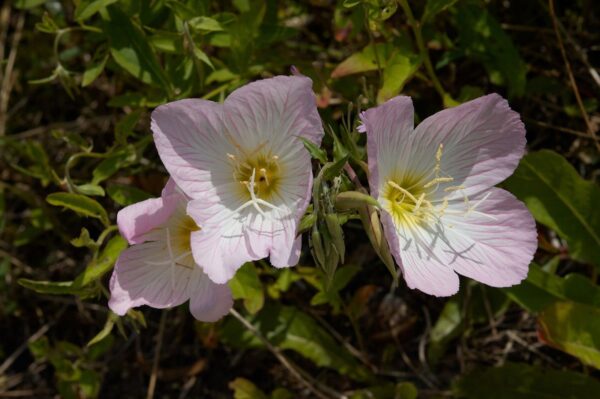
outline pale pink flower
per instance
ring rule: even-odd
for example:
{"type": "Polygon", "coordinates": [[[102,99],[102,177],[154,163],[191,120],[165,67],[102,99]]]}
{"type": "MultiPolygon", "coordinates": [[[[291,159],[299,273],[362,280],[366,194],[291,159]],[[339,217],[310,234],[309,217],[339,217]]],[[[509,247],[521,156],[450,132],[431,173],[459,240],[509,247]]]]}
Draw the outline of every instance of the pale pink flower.
{"type": "Polygon", "coordinates": [[[279,76],[248,84],[232,92],[222,104],[198,99],[181,100],[158,107],[152,114],[152,128],[157,149],[165,166],[179,187],[192,199],[187,209],[188,213],[203,229],[192,233],[192,253],[213,281],[224,284],[244,262],[270,257],[271,264],[277,267],[294,266],[300,256],[301,238],[296,236],[297,226],[309,203],[313,177],[310,157],[301,140],[305,138],[318,145],[324,135],[309,77],[300,76],[279,76]]]}
{"type": "Polygon", "coordinates": [[[407,97],[397,97],[360,115],[368,137],[369,182],[371,193],[382,205],[382,221],[391,252],[402,271],[408,286],[436,296],[447,296],[457,292],[459,285],[458,273],[494,287],[504,287],[516,284],[525,278],[537,244],[535,222],[525,206],[507,191],[493,187],[512,174],[523,154],[526,141],[524,126],[519,117],[499,95],[491,94],[438,113],[426,119],[413,129],[414,120],[412,100],[407,97]]]}
{"type": "Polygon", "coordinates": [[[123,315],[131,308],[143,305],[148,305],[155,308],[168,308],[180,305],[189,299],[191,313],[197,319],[203,321],[215,321],[227,314],[233,303],[229,286],[216,284],[208,278],[192,257],[190,245],[190,234],[201,229],[186,213],[187,198],[177,188],[171,179],[163,191],[161,198],[149,199],[124,208],[116,215],[120,233],[132,245],[122,252],[117,261],[110,282],[111,296],[109,302],[110,309],[118,315],[123,315]]]}

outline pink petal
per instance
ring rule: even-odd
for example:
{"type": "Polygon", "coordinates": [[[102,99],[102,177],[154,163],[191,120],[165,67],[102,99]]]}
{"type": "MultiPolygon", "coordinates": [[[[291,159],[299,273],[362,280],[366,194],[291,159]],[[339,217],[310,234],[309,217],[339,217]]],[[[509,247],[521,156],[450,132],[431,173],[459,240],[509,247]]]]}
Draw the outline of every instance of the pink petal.
{"type": "MultiPolygon", "coordinates": [[[[410,151],[433,164],[436,152],[440,144],[444,144],[441,165],[442,175],[454,178],[453,182],[447,185],[465,185],[465,195],[472,195],[493,186],[511,175],[523,155],[526,141],[524,126],[518,114],[510,109],[507,101],[497,94],[491,94],[452,108],[444,110],[426,119],[414,129],[415,141],[410,151]]],[[[412,163],[423,162],[419,158],[412,163]]]]}
{"type": "Polygon", "coordinates": [[[441,296],[449,296],[455,294],[459,287],[459,278],[450,265],[446,264],[437,257],[435,245],[440,241],[429,230],[418,227],[408,229],[401,226],[395,226],[389,214],[386,212],[381,214],[384,232],[394,258],[402,270],[404,278],[410,288],[419,290],[430,295],[441,296]]]}
{"type": "Polygon", "coordinates": [[[165,265],[152,265],[146,262],[154,262],[164,260],[166,251],[164,242],[147,242],[132,246],[121,253],[116,263],[110,282],[111,297],[109,301],[109,306],[113,312],[123,316],[131,308],[143,305],[149,305],[155,308],[166,308],[176,306],[184,302],[189,298],[188,285],[194,283],[192,273],[193,269],[178,266],[174,268],[172,276],[170,267],[165,265]]]}
{"type": "Polygon", "coordinates": [[[190,306],[190,310],[193,316],[197,319],[204,322],[215,322],[227,314],[233,305],[233,300],[230,288],[225,284],[221,285],[213,283],[204,273],[201,278],[197,279],[197,286],[191,290],[190,306]]]}
{"type": "Polygon", "coordinates": [[[254,82],[235,90],[225,101],[223,115],[226,128],[236,141],[246,148],[254,148],[256,144],[269,142],[271,148],[276,149],[294,140],[295,137],[304,137],[319,145],[324,134],[321,121],[316,106],[316,99],[312,89],[312,81],[304,76],[279,76],[254,82]]]}
{"type": "MultiPolygon", "coordinates": [[[[534,220],[524,204],[507,191],[497,188],[492,188],[488,197],[472,212],[466,217],[452,214],[452,210],[461,210],[465,208],[457,204],[448,208],[449,215],[444,218],[444,225],[453,227],[445,227],[445,235],[450,245],[445,250],[450,257],[448,264],[459,273],[491,286],[498,287],[505,287],[517,284],[527,277],[528,267],[537,248],[537,234],[534,220]]],[[[469,200],[473,204],[484,197],[484,193],[469,200]]]]}
{"type": "Polygon", "coordinates": [[[146,241],[145,234],[158,227],[167,221],[177,206],[177,202],[174,197],[170,196],[163,198],[149,199],[126,207],[120,210],[117,215],[117,222],[121,235],[131,244],[137,244],[146,241]]]}
{"type": "Polygon", "coordinates": [[[187,99],[166,104],[156,108],[152,114],[152,129],[157,150],[165,166],[179,187],[189,196],[193,198],[199,198],[215,186],[231,180],[231,167],[228,162],[227,154],[236,152],[232,144],[223,137],[222,114],[222,106],[213,102],[196,99],[187,99]]]}
{"type": "Polygon", "coordinates": [[[371,190],[371,195],[377,198],[380,184],[379,178],[386,179],[395,168],[399,160],[408,159],[412,157],[409,143],[414,124],[414,109],[410,97],[399,96],[389,100],[381,105],[362,112],[360,116],[368,136],[367,145],[368,161],[370,174],[369,183],[371,190]]]}

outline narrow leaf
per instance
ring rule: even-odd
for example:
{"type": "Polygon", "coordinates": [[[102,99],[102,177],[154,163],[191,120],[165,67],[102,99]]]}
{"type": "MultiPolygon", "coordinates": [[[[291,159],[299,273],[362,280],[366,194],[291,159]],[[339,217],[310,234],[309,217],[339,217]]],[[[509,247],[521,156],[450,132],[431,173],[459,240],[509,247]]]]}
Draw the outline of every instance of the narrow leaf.
{"type": "Polygon", "coordinates": [[[55,206],[61,206],[71,210],[81,215],[88,217],[93,217],[99,219],[107,226],[109,223],[108,216],[104,208],[96,201],[83,195],[78,194],[58,192],[59,193],[52,193],[46,197],[47,202],[55,206]]]}

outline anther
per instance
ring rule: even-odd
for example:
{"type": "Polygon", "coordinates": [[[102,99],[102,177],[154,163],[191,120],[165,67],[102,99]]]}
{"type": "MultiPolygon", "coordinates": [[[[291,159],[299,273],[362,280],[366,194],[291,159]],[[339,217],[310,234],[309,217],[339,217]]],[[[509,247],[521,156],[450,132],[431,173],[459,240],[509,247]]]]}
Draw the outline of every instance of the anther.
{"type": "Polygon", "coordinates": [[[437,177],[432,180],[424,185],[423,188],[428,188],[434,185],[436,185],[440,183],[451,182],[455,180],[451,177],[437,177]]]}
{"type": "Polygon", "coordinates": [[[232,153],[227,153],[227,157],[232,160],[236,160],[236,159],[235,155],[231,154],[232,153]]]}

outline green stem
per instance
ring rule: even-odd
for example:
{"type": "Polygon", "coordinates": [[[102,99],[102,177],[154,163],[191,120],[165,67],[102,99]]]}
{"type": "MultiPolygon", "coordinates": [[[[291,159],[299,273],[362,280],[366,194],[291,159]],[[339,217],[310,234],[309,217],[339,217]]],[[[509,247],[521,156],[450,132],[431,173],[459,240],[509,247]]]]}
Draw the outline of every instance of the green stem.
{"type": "Polygon", "coordinates": [[[421,23],[415,19],[407,0],[398,0],[406,15],[413,31],[419,52],[422,58],[429,76],[436,90],[442,99],[444,101],[448,96],[440,82],[436,74],[423,39],[421,27],[421,23]]]}

